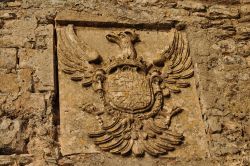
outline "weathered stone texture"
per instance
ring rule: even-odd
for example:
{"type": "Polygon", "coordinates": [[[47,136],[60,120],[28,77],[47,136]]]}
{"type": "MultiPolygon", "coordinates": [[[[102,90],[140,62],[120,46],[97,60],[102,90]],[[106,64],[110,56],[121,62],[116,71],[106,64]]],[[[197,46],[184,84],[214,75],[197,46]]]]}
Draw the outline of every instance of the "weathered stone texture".
{"type": "Polygon", "coordinates": [[[53,125],[53,116],[52,107],[54,92],[54,79],[53,58],[54,54],[53,37],[53,26],[49,23],[46,25],[40,25],[37,20],[32,11],[25,11],[19,7],[25,2],[19,1],[2,1],[0,7],[1,8],[0,15],[0,103],[0,165],[26,165],[32,162],[35,165],[43,165],[46,163],[55,163],[55,150],[53,149],[55,140],[55,128],[53,125]],[[48,156],[48,161],[45,161],[44,156],[48,156]]]}
{"type": "Polygon", "coordinates": [[[102,1],[50,0],[2,0],[0,4],[0,165],[105,165],[148,164],[137,159],[120,158],[101,154],[84,154],[78,155],[74,154],[64,157],[60,156],[57,134],[60,134],[58,128],[58,106],[54,102],[56,97],[55,93],[54,70],[54,20],[57,13],[66,10],[78,12],[84,15],[102,16],[106,18],[112,17],[114,20],[131,23],[168,23],[168,27],[175,27],[187,32],[190,43],[191,50],[197,53],[192,55],[195,69],[195,80],[204,127],[208,141],[208,154],[204,157],[199,157],[181,161],[177,158],[157,159],[148,165],[202,165],[249,165],[250,161],[250,80],[250,17],[249,0],[202,0],[198,1],[190,0],[186,1],[140,0],[129,1],[125,0],[102,1]]]}
{"type": "Polygon", "coordinates": [[[25,136],[23,139],[22,136],[23,134],[24,136],[23,130],[22,132],[23,125],[21,120],[12,120],[8,118],[4,117],[1,120],[1,125],[0,123],[1,129],[0,127],[1,139],[0,145],[1,147],[1,153],[8,154],[15,153],[19,153],[25,151],[25,136]]]}
{"type": "Polygon", "coordinates": [[[17,68],[16,67],[17,51],[15,48],[1,48],[0,51],[0,67],[1,69],[5,69],[9,70],[17,68]]]}

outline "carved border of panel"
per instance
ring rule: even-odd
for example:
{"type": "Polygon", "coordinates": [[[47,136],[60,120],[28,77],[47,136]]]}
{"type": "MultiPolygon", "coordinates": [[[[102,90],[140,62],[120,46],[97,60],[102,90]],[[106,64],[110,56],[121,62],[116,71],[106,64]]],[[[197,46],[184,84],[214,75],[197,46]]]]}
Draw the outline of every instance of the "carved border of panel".
{"type": "MultiPolygon", "coordinates": [[[[164,99],[171,97],[171,93],[180,93],[182,88],[188,88],[190,85],[188,79],[193,76],[194,72],[187,39],[186,34],[173,28],[169,33],[173,33],[172,44],[168,45],[160,52],[153,55],[154,59],[152,62],[145,61],[141,55],[138,55],[134,45],[140,41],[140,36],[135,31],[127,30],[117,33],[111,32],[106,35],[106,39],[110,42],[118,45],[120,49],[120,54],[105,61],[103,60],[102,55],[93,48],[88,45],[87,41],[81,41],[74,31],[74,25],[101,27],[113,27],[134,28],[134,27],[151,29],[155,26],[158,28],[163,28],[165,24],[132,24],[103,20],[84,20],[73,20],[67,21],[58,17],[56,23],[64,27],[57,31],[57,36],[60,41],[57,49],[60,56],[59,63],[62,67],[62,72],[67,75],[73,81],[82,82],[83,88],[92,87],[94,93],[98,94],[103,106],[102,108],[97,107],[94,103],[88,103],[83,108],[84,111],[96,117],[100,127],[100,131],[93,131],[88,135],[101,150],[116,154],[125,155],[132,154],[136,156],[144,156],[145,153],[156,157],[172,151],[183,142],[184,136],[176,131],[169,130],[171,123],[171,118],[182,111],[182,108],[176,107],[172,109],[166,109],[164,99]]],[[[166,29],[169,29],[169,23],[166,23],[166,29]]]]}

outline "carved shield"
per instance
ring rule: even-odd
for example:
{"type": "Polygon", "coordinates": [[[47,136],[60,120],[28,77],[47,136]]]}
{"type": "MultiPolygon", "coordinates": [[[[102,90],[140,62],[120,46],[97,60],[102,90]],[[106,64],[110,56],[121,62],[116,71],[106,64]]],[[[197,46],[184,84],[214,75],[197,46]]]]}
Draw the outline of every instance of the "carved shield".
{"type": "Polygon", "coordinates": [[[146,108],[150,106],[152,99],[152,91],[149,80],[143,73],[138,73],[137,71],[133,70],[118,70],[118,71],[108,76],[105,84],[106,98],[110,105],[115,108],[129,113],[134,113],[143,112],[146,108]]]}

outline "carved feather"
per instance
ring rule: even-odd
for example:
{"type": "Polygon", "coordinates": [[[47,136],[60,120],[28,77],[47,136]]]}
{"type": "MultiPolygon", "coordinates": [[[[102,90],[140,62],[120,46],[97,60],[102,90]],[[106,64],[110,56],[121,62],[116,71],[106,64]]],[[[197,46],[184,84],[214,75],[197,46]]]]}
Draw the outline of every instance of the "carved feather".
{"type": "Polygon", "coordinates": [[[122,144],[121,144],[115,148],[110,151],[112,153],[116,154],[120,154],[122,149],[124,149],[128,144],[128,140],[123,140],[122,144]]]}
{"type": "Polygon", "coordinates": [[[118,118],[114,118],[114,121],[111,121],[110,124],[104,125],[102,127],[104,130],[108,130],[113,128],[113,126],[114,128],[116,124],[117,125],[120,119],[118,118]]]}
{"type": "Polygon", "coordinates": [[[102,131],[97,131],[90,133],[88,133],[89,137],[92,138],[104,136],[106,133],[104,130],[100,130],[102,131]]]}
{"type": "Polygon", "coordinates": [[[154,119],[150,119],[146,120],[143,126],[139,131],[125,123],[123,123],[127,121],[117,121],[118,118],[114,118],[114,121],[106,125],[105,129],[90,133],[89,132],[89,136],[94,139],[94,143],[99,146],[100,149],[111,152],[111,153],[125,155],[131,152],[136,156],[142,156],[146,153],[153,156],[157,157],[157,156],[165,154],[175,149],[175,147],[183,142],[183,136],[170,130],[159,122],[157,123],[154,119]],[[134,133],[138,136],[133,136],[134,133]]]}
{"type": "Polygon", "coordinates": [[[131,151],[134,141],[135,140],[131,139],[128,141],[128,143],[126,147],[122,149],[120,153],[122,154],[120,155],[125,155],[131,151]]]}
{"type": "Polygon", "coordinates": [[[113,136],[109,135],[106,134],[106,135],[99,137],[94,139],[94,143],[97,145],[109,142],[110,141],[113,139],[113,136]]]}
{"type": "Polygon", "coordinates": [[[162,134],[162,130],[161,130],[150,122],[149,122],[148,126],[150,130],[154,132],[156,134],[162,134]]]}
{"type": "Polygon", "coordinates": [[[109,151],[117,147],[123,143],[123,139],[121,138],[116,138],[118,139],[113,139],[113,140],[103,144],[99,145],[99,146],[102,150],[109,151]]]}
{"type": "MultiPolygon", "coordinates": [[[[162,75],[164,87],[170,91],[172,93],[177,93],[181,92],[181,88],[185,88],[190,86],[189,82],[182,80],[192,77],[194,73],[193,71],[192,60],[191,60],[189,47],[186,35],[182,32],[179,32],[175,30],[172,30],[172,33],[174,33],[173,37],[172,42],[169,47],[163,50],[160,54],[153,62],[154,65],[161,68],[162,75]]],[[[168,96],[167,90],[165,95],[163,96],[168,96]]]]}
{"type": "Polygon", "coordinates": [[[143,144],[145,151],[152,156],[157,157],[158,155],[157,151],[150,146],[148,145],[146,141],[144,141],[143,144]]]}
{"type": "Polygon", "coordinates": [[[57,29],[57,33],[59,41],[58,43],[59,61],[60,66],[58,67],[65,73],[71,75],[71,79],[74,81],[82,81],[83,85],[87,86],[91,85],[91,79],[93,72],[93,64],[98,63],[101,61],[101,57],[98,52],[93,49],[84,42],[79,39],[75,33],[73,29],[73,25],[68,25],[67,27],[59,28],[57,29]]]}
{"type": "Polygon", "coordinates": [[[156,145],[166,150],[167,151],[171,151],[175,149],[175,147],[174,146],[159,139],[156,139],[155,141],[156,145]]]}

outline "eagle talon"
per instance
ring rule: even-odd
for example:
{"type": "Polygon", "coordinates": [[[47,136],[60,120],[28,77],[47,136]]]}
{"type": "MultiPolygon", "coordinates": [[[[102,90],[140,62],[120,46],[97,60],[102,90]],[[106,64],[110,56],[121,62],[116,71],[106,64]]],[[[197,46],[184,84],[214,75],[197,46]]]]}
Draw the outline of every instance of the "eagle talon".
{"type": "Polygon", "coordinates": [[[161,113],[161,115],[165,117],[165,125],[169,127],[171,120],[172,117],[179,113],[183,111],[183,109],[176,106],[174,107],[169,111],[168,112],[168,109],[166,113],[161,113]]]}

